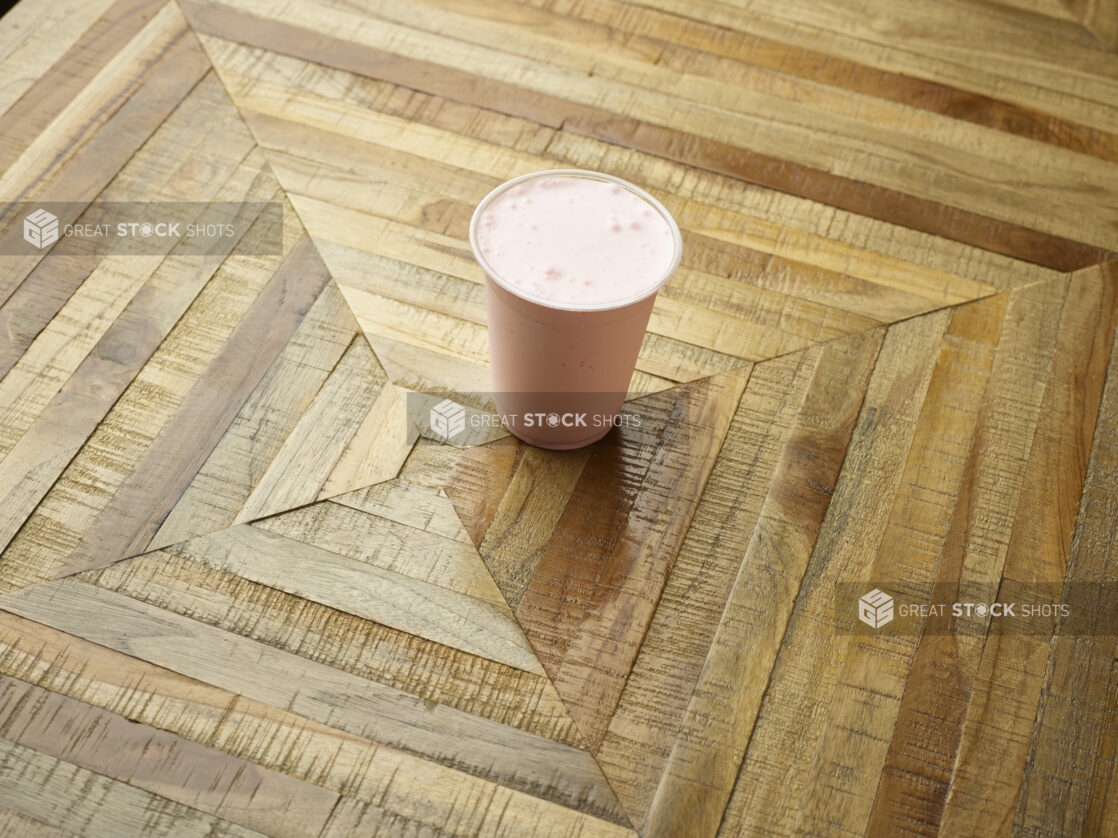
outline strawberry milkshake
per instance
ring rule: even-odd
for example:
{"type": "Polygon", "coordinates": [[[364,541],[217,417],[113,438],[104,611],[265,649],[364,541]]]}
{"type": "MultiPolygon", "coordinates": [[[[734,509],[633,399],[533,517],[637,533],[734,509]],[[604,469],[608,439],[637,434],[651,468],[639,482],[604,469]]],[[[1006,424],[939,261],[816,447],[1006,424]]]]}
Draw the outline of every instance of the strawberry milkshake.
{"type": "Polygon", "coordinates": [[[471,246],[486,275],[486,299],[494,398],[504,426],[521,440],[547,448],[578,448],[597,440],[610,430],[626,395],[657,290],[667,281],[679,263],[682,246],[678,227],[666,209],[645,191],[611,176],[583,170],[553,170],[526,175],[504,183],[481,201],[470,223],[471,246]]]}

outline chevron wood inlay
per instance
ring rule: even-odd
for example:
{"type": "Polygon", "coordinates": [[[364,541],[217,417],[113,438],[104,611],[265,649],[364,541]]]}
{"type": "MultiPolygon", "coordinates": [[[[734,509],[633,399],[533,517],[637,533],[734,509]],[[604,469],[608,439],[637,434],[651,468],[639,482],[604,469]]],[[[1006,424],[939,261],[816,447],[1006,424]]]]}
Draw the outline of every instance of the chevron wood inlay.
{"type": "Polygon", "coordinates": [[[457,838],[733,838],[737,836],[1118,836],[1118,11],[1104,0],[314,0],[23,0],[0,20],[0,237],[19,238],[28,205],[67,204],[62,224],[91,222],[101,204],[160,203],[184,223],[211,220],[219,205],[257,206],[236,243],[201,254],[130,247],[102,256],[52,246],[0,254],[0,835],[20,838],[453,836],[457,838]],[[680,270],[658,294],[625,409],[639,419],[580,451],[546,452],[494,429],[484,444],[454,446],[423,436],[413,393],[457,395],[474,406],[490,388],[483,283],[466,238],[475,203],[501,181],[536,169],[605,170],[651,190],[679,220],[685,249],[680,270]],[[1035,622],[903,613],[901,605],[1011,595],[1071,603],[1035,622]],[[859,622],[858,598],[874,587],[896,599],[893,624],[859,622]]]}

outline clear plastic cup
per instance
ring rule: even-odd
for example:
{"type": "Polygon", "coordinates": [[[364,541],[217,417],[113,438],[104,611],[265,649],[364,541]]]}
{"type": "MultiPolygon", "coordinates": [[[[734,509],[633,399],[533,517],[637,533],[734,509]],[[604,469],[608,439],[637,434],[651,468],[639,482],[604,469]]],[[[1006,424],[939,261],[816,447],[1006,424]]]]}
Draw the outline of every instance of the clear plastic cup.
{"type": "Polygon", "coordinates": [[[480,202],[471,219],[469,234],[473,253],[484,271],[493,397],[503,424],[513,435],[533,445],[553,449],[574,449],[593,443],[609,432],[624,403],[656,294],[677,269],[683,248],[678,225],[664,206],[644,190],[618,178],[598,172],[573,169],[556,169],[527,174],[502,183],[480,202]],[[499,276],[487,262],[477,242],[477,225],[491,202],[507,190],[526,181],[548,177],[588,178],[615,184],[637,195],[665,220],[673,238],[673,254],[663,274],[633,297],[604,304],[559,303],[536,297],[499,276]]]}

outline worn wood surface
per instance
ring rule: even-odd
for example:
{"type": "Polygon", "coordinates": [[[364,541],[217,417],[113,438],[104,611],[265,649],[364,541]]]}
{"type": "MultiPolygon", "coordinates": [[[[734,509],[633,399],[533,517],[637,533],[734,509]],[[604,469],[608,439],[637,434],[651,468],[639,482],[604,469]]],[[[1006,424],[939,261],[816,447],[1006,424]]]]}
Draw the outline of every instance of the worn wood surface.
{"type": "Polygon", "coordinates": [[[0,256],[0,834],[7,836],[574,836],[1118,835],[1118,176],[1118,6],[1106,0],[635,0],[89,0],[23,0],[0,24],[0,231],[19,223],[9,201],[280,201],[282,223],[264,216],[228,254],[0,256]],[[472,206],[503,179],[552,166],[602,169],[642,184],[665,202],[684,230],[684,263],[658,297],[631,387],[640,421],[579,452],[543,452],[507,436],[469,448],[416,439],[407,408],[408,391],[483,392],[489,388],[483,289],[465,237],[472,206]],[[1101,585],[1105,594],[1037,634],[916,619],[911,630],[863,630],[854,603],[870,584],[914,601],[1032,585],[1064,593],[1101,585]],[[283,242],[271,257],[252,251],[269,234],[283,242]]]}

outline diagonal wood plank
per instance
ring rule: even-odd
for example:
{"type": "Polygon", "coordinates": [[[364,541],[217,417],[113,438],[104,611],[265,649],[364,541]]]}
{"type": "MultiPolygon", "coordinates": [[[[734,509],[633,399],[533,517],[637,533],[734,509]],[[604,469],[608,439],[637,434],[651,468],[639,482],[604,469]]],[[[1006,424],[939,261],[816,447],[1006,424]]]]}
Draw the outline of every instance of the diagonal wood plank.
{"type": "Polygon", "coordinates": [[[491,604],[503,603],[501,595],[484,565],[478,562],[476,550],[470,544],[393,520],[394,517],[371,514],[344,504],[328,501],[257,521],[252,526],[294,541],[312,544],[333,553],[491,604]]]}
{"type": "MultiPolygon", "coordinates": [[[[81,9],[67,9],[61,20],[51,15],[51,37],[41,39],[38,46],[45,47],[46,55],[36,56],[40,60],[55,59],[43,73],[25,75],[27,85],[6,86],[4,100],[11,98],[9,107],[3,108],[0,120],[0,171],[6,170],[22,151],[76,96],[119,50],[126,45],[147,22],[149,17],[165,4],[164,0],[116,0],[116,2],[82,4],[81,9]],[[57,30],[72,27],[82,35],[67,48],[67,33],[57,30]],[[84,30],[76,30],[87,15],[95,21],[84,30]],[[66,50],[59,55],[51,55],[60,47],[66,50]]],[[[5,60],[10,78],[17,75],[10,59],[5,60]]],[[[26,37],[21,46],[25,49],[33,43],[26,37]]]]}
{"type": "MultiPolygon", "coordinates": [[[[262,216],[229,251],[202,256],[0,256],[0,833],[16,835],[318,835],[573,836],[1110,834],[1118,828],[1112,583],[1113,429],[1118,274],[1108,260],[1118,229],[1118,79],[1110,4],[1083,0],[955,0],[900,6],[887,0],[597,0],[396,0],[269,3],[264,0],[42,0],[0,18],[0,198],[75,202],[63,223],[94,217],[91,201],[180,201],[187,222],[209,201],[277,201],[283,218],[262,216]],[[410,437],[404,402],[410,390],[484,393],[490,387],[481,277],[465,239],[475,202],[504,178],[553,165],[612,171],[659,195],[684,227],[684,263],[659,296],[631,386],[644,422],[582,452],[543,452],[507,438],[466,450],[410,437]],[[1026,636],[1007,623],[903,619],[879,630],[860,625],[842,598],[866,581],[907,600],[1039,589],[1084,606],[1026,636]]],[[[22,222],[7,208],[0,232],[22,222]]]]}
{"type": "Polygon", "coordinates": [[[1109,49],[1118,51],[1118,11],[1112,4],[1108,4],[1099,0],[1059,0],[1075,20],[1081,23],[1109,49]]]}
{"type": "Polygon", "coordinates": [[[445,489],[467,526],[485,525],[470,533],[515,607],[517,617],[577,723],[596,751],[666,577],[726,431],[729,409],[739,398],[747,378],[738,374],[703,381],[628,404],[642,416],[640,428],[623,431],[608,445],[589,452],[535,452],[509,457],[509,445],[500,442],[468,451],[445,489]],[[538,501],[554,511],[539,517],[523,500],[539,479],[557,494],[538,501]],[[477,508],[487,497],[469,488],[480,481],[492,484],[491,499],[501,487],[497,510],[487,513],[477,508]]]}
{"type": "MultiPolygon", "coordinates": [[[[654,189],[739,211],[826,238],[864,247],[1003,287],[1026,277],[1037,279],[1047,272],[1038,267],[892,225],[878,223],[832,208],[823,213],[819,204],[748,185],[736,179],[681,166],[659,156],[610,142],[610,137],[595,139],[562,131],[552,122],[543,123],[486,108],[484,98],[465,103],[460,96],[419,93],[415,85],[375,80],[360,74],[364,68],[355,65],[347,73],[266,49],[250,48],[203,34],[202,39],[247,119],[260,127],[262,141],[291,172],[317,168],[326,155],[314,154],[300,166],[288,143],[266,128],[280,116],[290,133],[296,131],[307,100],[318,103],[338,97],[336,79],[343,79],[362,105],[361,111],[347,110],[345,124],[316,134],[328,150],[345,139],[338,134],[359,134],[369,139],[367,110],[403,118],[408,137],[424,138],[424,145],[430,145],[432,134],[424,125],[452,132],[457,154],[449,162],[470,165],[474,159],[490,168],[506,165],[507,153],[470,140],[474,140],[580,166],[604,168],[643,182],[654,189]],[[296,77],[303,95],[279,109],[273,103],[279,79],[296,77]]],[[[358,165],[371,158],[354,142],[344,143],[348,156],[358,165]]],[[[416,143],[395,147],[400,151],[413,151],[416,143]]],[[[444,165],[436,169],[450,174],[444,165]]]]}
{"type": "MultiPolygon", "coordinates": [[[[715,834],[764,692],[764,678],[750,678],[751,673],[770,671],[787,625],[787,618],[817,540],[862,401],[882,335],[876,332],[828,344],[796,361],[807,368],[800,402],[789,399],[795,417],[786,433],[758,512],[749,539],[681,722],[643,822],[646,835],[668,835],[685,830],[694,835],[715,834]]],[[[759,388],[742,400],[754,410],[772,408],[761,400],[767,394],[759,388]]],[[[616,750],[614,760],[631,750],[616,750]]],[[[754,375],[768,374],[761,364],[754,375]]],[[[650,643],[650,652],[664,654],[650,643]]],[[[633,699],[643,699],[634,687],[633,699]]]]}
{"type": "MultiPolygon", "coordinates": [[[[1006,300],[1001,296],[951,310],[935,358],[890,510],[880,532],[878,556],[870,575],[897,590],[924,591],[934,578],[927,570],[944,548],[951,503],[950,489],[961,482],[986,380],[992,365],[1006,300]]],[[[891,702],[907,672],[882,665],[881,654],[911,649],[911,638],[893,639],[892,645],[852,642],[833,696],[828,730],[823,739],[813,781],[819,788],[809,791],[806,806],[795,829],[851,824],[844,828],[857,831],[876,788],[873,777],[885,731],[892,729],[891,702]],[[859,747],[837,744],[844,732],[863,724],[868,730],[859,747]],[[847,769],[847,777],[840,776],[840,767],[847,769]]]]}
{"type": "Polygon", "coordinates": [[[1118,335],[1110,350],[1110,363],[1104,388],[1063,585],[1081,592],[1099,591],[1098,610],[1077,614],[1075,620],[1061,619],[1052,641],[1026,767],[1017,801],[1014,829],[1021,831],[1105,834],[1118,826],[1113,808],[1106,804],[1113,794],[1116,737],[1114,723],[1118,710],[1114,665],[1116,646],[1113,589],[1117,517],[1113,513],[1116,462],[1114,408],[1118,393],[1118,377],[1114,375],[1118,349],[1118,335]],[[1093,631],[1087,636],[1070,636],[1066,629],[1070,622],[1093,631]]]}
{"type": "Polygon", "coordinates": [[[264,833],[242,827],[58,759],[22,745],[0,740],[0,772],[6,792],[5,803],[20,813],[37,820],[46,815],[46,824],[68,834],[78,834],[99,838],[115,836],[227,836],[231,838],[261,838],[264,833]],[[58,805],[57,800],[66,800],[68,804],[58,805]]]}
{"type": "MultiPolygon", "coordinates": [[[[810,202],[786,203],[772,213],[773,195],[716,175],[701,175],[652,154],[640,154],[567,130],[568,123],[535,113],[506,115],[445,90],[420,98],[406,87],[422,74],[402,82],[377,70],[376,79],[352,72],[357,66],[301,50],[308,40],[291,33],[259,50],[207,35],[203,39],[220,72],[394,382],[413,389],[485,389],[487,357],[480,277],[465,241],[468,218],[475,202],[501,179],[534,169],[566,165],[605,168],[673,193],[664,198],[685,229],[684,267],[659,295],[634,380],[634,389],[659,390],[669,381],[685,381],[800,349],[810,344],[993,292],[998,285],[1014,285],[1053,275],[973,248],[961,248],[952,264],[938,247],[898,247],[904,235],[860,217],[847,225],[877,239],[869,250],[863,235],[844,243],[831,224],[824,234],[789,231],[809,216],[810,202]],[[289,79],[298,78],[300,94],[290,95],[289,79]]],[[[190,7],[203,32],[235,33],[206,25],[228,12],[219,6],[190,7]]]]}
{"type": "Polygon", "coordinates": [[[0,679],[0,738],[10,742],[121,782],[194,809],[253,830],[255,835],[298,836],[323,828],[339,796],[327,790],[239,760],[208,747],[26,683],[2,675],[0,679]]]}
{"type": "MultiPolygon", "coordinates": [[[[526,629],[545,662],[560,674],[555,683],[594,745],[599,760],[635,823],[643,822],[674,742],[693,742],[700,753],[712,711],[698,710],[683,732],[679,728],[708,650],[717,667],[738,659],[710,648],[717,634],[730,649],[741,645],[728,634],[739,631],[734,618],[718,632],[719,615],[731,592],[724,574],[711,572],[718,561],[738,566],[754,525],[758,527],[754,549],[804,539],[808,553],[814,538],[810,528],[782,543],[776,538],[783,520],[795,521],[809,507],[818,527],[829,494],[863,390],[850,382],[866,381],[881,333],[868,333],[756,365],[742,393],[734,389],[730,425],[718,435],[711,473],[698,490],[677,495],[698,500],[693,514],[679,520],[678,538],[682,538],[649,625],[638,609],[628,618],[611,617],[612,611],[592,604],[584,613],[565,618],[559,610],[547,625],[525,620],[526,629]],[[568,674],[582,639],[603,632],[632,632],[636,639],[613,654],[635,654],[621,692],[605,692],[622,666],[601,654],[577,687],[568,674]],[[608,699],[593,706],[581,696],[590,688],[608,699]],[[803,482],[814,487],[801,496],[803,482]],[[799,469],[812,470],[808,479],[799,469]]],[[[524,621],[526,597],[543,590],[539,567],[558,556],[583,556],[629,540],[624,534],[614,543],[608,523],[627,519],[626,509],[615,510],[595,493],[629,482],[625,470],[586,476],[594,464],[595,454],[540,452],[507,440],[465,451],[446,488],[501,587],[524,621]]],[[[699,828],[706,807],[700,797],[688,799],[681,753],[672,759],[674,777],[662,793],[666,802],[688,801],[673,811],[687,821],[663,830],[666,835],[699,828]]],[[[727,758],[730,784],[738,766],[731,750],[710,752],[710,759],[727,758]]],[[[709,789],[711,767],[696,770],[703,788],[709,789]]],[[[702,431],[687,438],[690,444],[704,446],[702,431]]],[[[729,607],[736,613],[737,600],[748,596],[744,587],[729,607]]],[[[644,514],[629,527],[649,525],[644,514]]],[[[746,716],[737,735],[749,734],[746,716]]],[[[759,616],[755,628],[769,624],[759,616]]],[[[614,598],[625,594],[604,588],[614,598]]]]}
{"type": "Polygon", "coordinates": [[[35,82],[36,78],[57,62],[58,58],[72,48],[91,28],[110,5],[112,0],[83,4],[77,9],[62,0],[53,0],[40,4],[17,4],[0,21],[0,57],[11,80],[0,100],[0,110],[5,111],[18,101],[35,82]]]}
{"type": "MultiPolygon", "coordinates": [[[[287,15],[282,23],[269,19],[262,5],[242,0],[228,4],[187,3],[185,7],[198,30],[368,74],[371,68],[380,77],[411,88],[476,103],[479,96],[508,113],[599,138],[612,138],[657,155],[799,194],[876,218],[899,219],[919,229],[1016,255],[1025,251],[1044,264],[1058,264],[1066,269],[1092,264],[1105,259],[1105,251],[1073,244],[1071,226],[1061,231],[1067,238],[1038,235],[1001,217],[1006,205],[989,204],[980,237],[974,234],[980,215],[952,207],[972,164],[960,159],[958,167],[931,180],[913,175],[949,152],[939,146],[922,155],[918,168],[905,158],[905,143],[882,139],[882,152],[865,135],[875,128],[863,122],[849,129],[860,138],[850,145],[814,135],[810,144],[795,136],[814,117],[798,112],[802,97],[792,96],[775,103],[735,89],[744,106],[740,112],[714,106],[718,95],[682,95],[668,103],[666,90],[684,90],[689,79],[678,75],[652,80],[658,69],[653,61],[639,62],[639,68],[617,67],[601,52],[583,49],[576,67],[562,51],[578,51],[578,47],[562,41],[529,47],[530,56],[516,54],[516,42],[505,37],[499,48],[460,37],[465,27],[447,20],[458,38],[424,30],[413,14],[403,25],[391,21],[390,4],[373,25],[340,4],[321,3],[316,9],[287,15]],[[686,112],[688,132],[663,125],[664,114],[686,112]],[[857,181],[834,174],[834,169],[858,171],[857,181]],[[758,111],[767,113],[765,121],[749,118],[758,111]],[[1076,252],[1071,263],[1063,261],[1063,255],[1076,252]]],[[[1053,222],[1037,213],[1015,217],[1037,228],[1051,228],[1053,222]]],[[[846,115],[833,111],[825,117],[841,126],[846,115]]],[[[1012,203],[1018,207],[1028,202],[1017,192],[1012,203]]],[[[906,143],[920,142],[911,133],[906,143]]],[[[989,183],[977,190],[989,194],[989,183]]],[[[988,156],[981,165],[995,165],[988,156]]]]}
{"type": "Polygon", "coordinates": [[[582,740],[546,677],[479,656],[317,602],[306,596],[287,593],[223,571],[215,571],[194,560],[157,552],[82,576],[104,588],[312,660],[388,686],[430,702],[441,704],[579,748],[582,740]]]}
{"type": "Polygon", "coordinates": [[[616,822],[624,819],[593,758],[586,752],[442,706],[433,707],[404,693],[182,617],[71,578],[41,584],[4,595],[3,609],[274,706],[286,707],[307,717],[482,777],[490,777],[514,789],[542,794],[545,798],[616,822]]]}
{"type": "Polygon", "coordinates": [[[457,516],[453,506],[443,492],[436,490],[443,480],[434,486],[419,481],[408,471],[402,469],[400,479],[384,482],[332,498],[334,503],[352,507],[373,515],[463,543],[468,542],[470,538],[457,516]]]}
{"type": "MultiPolygon", "coordinates": [[[[445,487],[581,726],[634,823],[647,835],[707,834],[788,818],[785,830],[829,829],[849,818],[850,830],[907,828],[910,804],[934,775],[933,764],[920,769],[904,756],[919,749],[903,737],[923,735],[927,691],[947,682],[958,643],[982,652],[973,639],[884,637],[872,644],[829,626],[833,590],[862,575],[914,596],[951,580],[953,559],[936,568],[940,551],[961,550],[959,514],[978,515],[965,491],[956,502],[950,490],[961,483],[996,505],[1016,490],[995,480],[1018,455],[1024,430],[1008,425],[1014,406],[1031,402],[1036,429],[1092,427],[1113,328],[1113,279],[1096,268],[1065,283],[1046,283],[890,326],[879,356],[874,333],[850,337],[755,366],[681,545],[614,710],[588,717],[561,677],[563,610],[556,609],[544,634],[523,607],[543,557],[558,536],[588,546],[601,541],[600,528],[570,514],[584,485],[602,486],[603,478],[582,482],[594,456],[547,456],[508,439],[465,451],[445,487]],[[709,611],[696,610],[700,576],[720,554],[733,570],[710,577],[709,611]],[[987,444],[977,430],[993,423],[1002,435],[989,453],[990,479],[971,460],[987,444]],[[737,436],[753,421],[764,455],[735,462],[734,452],[757,449],[737,436]],[[792,676],[790,656],[800,643],[816,669],[792,676]],[[765,740],[793,730],[803,744],[783,751],[765,740]],[[883,663],[907,643],[915,668],[883,663]],[[867,727],[862,749],[852,751],[846,731],[867,727]],[[802,494],[804,486],[836,486],[836,494],[802,494]],[[1088,395],[1059,383],[1067,380],[1087,382],[1088,395]],[[808,760],[801,748],[819,748],[823,761],[808,760]],[[896,718],[899,732],[891,750],[888,734],[896,718]],[[732,490],[744,495],[730,506],[723,496],[732,490]],[[779,803],[801,794],[799,810],[779,803]],[[1071,398],[1066,409],[1047,401],[1071,398]],[[797,469],[825,469],[812,477],[797,469]]],[[[1082,474],[1061,466],[1034,465],[1035,477],[1022,484],[1047,492],[1040,474],[1068,474],[1063,497],[1076,504],[1082,474]]],[[[1085,451],[1084,445],[1039,435],[1025,450],[1038,465],[1058,452],[1085,451]]],[[[1021,515],[1011,505],[1006,517],[1050,529],[1040,514],[1021,515]]],[[[591,609],[565,630],[580,633],[598,614],[591,609]]],[[[977,566],[959,579],[972,587],[982,579],[977,566]]],[[[608,658],[598,658],[599,678],[609,679],[608,658]]],[[[943,818],[943,798],[927,817],[943,818]]]]}
{"type": "MultiPolygon", "coordinates": [[[[1018,583],[1057,586],[1065,579],[1069,553],[1118,314],[1118,286],[1111,271],[1096,269],[1077,275],[1071,283],[1060,319],[1054,355],[1024,473],[1024,477],[1001,569],[1002,579],[1018,583]]],[[[962,820],[980,827],[1013,821],[1050,651],[1050,637],[991,634],[982,650],[961,735],[953,782],[944,806],[943,829],[949,830],[962,820]],[[994,775],[991,764],[1005,766],[1006,772],[994,775]],[[989,721],[979,729],[974,722],[977,718],[989,721]]]]}
{"type": "MultiPolygon", "coordinates": [[[[219,750],[228,755],[330,790],[342,799],[329,823],[347,823],[354,815],[420,830],[436,830],[451,822],[460,836],[500,835],[510,838],[531,829],[556,838],[580,833],[608,836],[634,835],[630,830],[379,744],[299,715],[199,681],[0,610],[0,668],[7,675],[219,750]]],[[[128,824],[129,811],[98,814],[95,797],[91,809],[79,808],[76,814],[118,827],[128,824]]],[[[41,818],[64,823],[70,812],[55,813],[46,800],[44,809],[33,816],[18,815],[17,823],[39,825],[41,818]]]]}
{"type": "MultiPolygon", "coordinates": [[[[493,587],[496,602],[483,601],[461,590],[484,591],[473,578],[489,578],[484,566],[455,519],[452,505],[434,489],[400,479],[347,497],[348,504],[320,504],[370,518],[378,512],[397,518],[395,532],[403,550],[395,556],[397,571],[406,569],[409,554],[421,558],[432,537],[450,540],[471,555],[478,570],[464,568],[462,581],[442,573],[439,586],[373,564],[326,550],[312,542],[330,530],[287,528],[290,538],[269,532],[303,510],[222,531],[77,577],[62,588],[40,585],[5,596],[3,606],[130,654],[425,757],[618,821],[625,818],[509,609],[493,587]],[[87,620],[71,607],[75,620],[59,624],[47,603],[59,596],[91,601],[89,607],[119,615],[105,624],[131,625],[117,634],[78,629],[87,620]],[[226,647],[216,658],[174,657],[172,637],[196,634],[188,646],[226,647]],[[477,736],[467,750],[454,756],[447,750],[472,728],[477,736]],[[423,527],[399,502],[424,501],[423,527]],[[477,678],[486,691],[472,699],[460,689],[477,678]],[[336,646],[337,632],[370,645],[336,646]],[[394,645],[405,665],[385,666],[394,645]],[[338,695],[351,710],[339,715],[338,695]],[[500,767],[516,753],[516,768],[500,767]]],[[[329,827],[337,830],[365,810],[341,801],[329,827]]]]}
{"type": "Polygon", "coordinates": [[[306,598],[448,646],[541,675],[541,667],[507,608],[474,597],[448,594],[447,589],[392,572],[250,526],[243,525],[170,548],[168,552],[193,559],[203,565],[306,598]]]}
{"type": "Polygon", "coordinates": [[[92,529],[87,532],[59,574],[68,575],[108,561],[142,552],[155,534],[157,525],[170,510],[169,505],[177,498],[228,429],[234,417],[288,341],[329,279],[308,238],[296,244],[281,267],[275,272],[202,377],[194,384],[182,409],[163,427],[138,465],[135,478],[121,486],[92,529]]]}
{"type": "MultiPolygon", "coordinates": [[[[12,333],[3,350],[5,374],[0,382],[0,516],[0,588],[10,589],[119,559],[207,532],[393,477],[409,450],[402,398],[390,385],[289,205],[282,218],[263,214],[227,252],[204,256],[41,256],[22,274],[23,257],[13,257],[15,290],[0,310],[12,333]],[[281,243],[275,255],[267,256],[269,242],[281,243]]],[[[18,107],[60,130],[91,115],[88,141],[76,141],[40,178],[20,162],[47,150],[43,136],[28,135],[19,157],[2,176],[10,189],[33,188],[45,200],[73,167],[89,167],[101,180],[73,180],[67,197],[119,201],[196,201],[283,201],[282,193],[219,81],[211,74],[194,76],[186,88],[146,90],[143,79],[176,51],[206,61],[172,3],[141,26],[121,8],[80,37],[74,49],[89,51],[94,62],[69,80],[77,97],[64,106],[54,97],[22,98],[18,107]],[[131,147],[113,125],[146,102],[163,109],[161,121],[128,122],[131,147]],[[96,69],[110,44],[125,44],[122,55],[96,69]],[[101,106],[104,96],[131,96],[122,108],[101,106]],[[112,154],[99,148],[102,141],[113,143],[112,154]]],[[[208,220],[205,209],[181,220],[208,220]]]]}
{"type": "MultiPolygon", "coordinates": [[[[168,2],[51,122],[46,133],[24,138],[31,142],[20,145],[20,156],[0,174],[0,194],[10,201],[22,199],[82,203],[92,200],[120,172],[147,140],[191,93],[210,70],[209,63],[176,7],[168,2]]],[[[0,298],[6,300],[45,255],[14,258],[0,281],[0,298]]],[[[19,221],[10,205],[0,216],[0,228],[6,230],[19,221]]]]}
{"type": "MultiPolygon", "coordinates": [[[[1086,459],[1115,319],[1113,280],[1094,268],[1065,283],[1038,285],[956,309],[923,339],[940,348],[938,365],[905,383],[919,388],[903,409],[917,411],[915,423],[901,413],[863,410],[851,450],[863,432],[875,434],[874,457],[898,457],[896,469],[848,457],[812,563],[831,585],[860,579],[919,600],[934,582],[970,601],[1001,585],[1028,585],[1063,578],[1060,542],[1071,538],[1086,459]],[[934,491],[937,479],[962,488],[954,494],[934,491]],[[1049,564],[1033,559],[1036,549],[1048,550],[1049,564]],[[883,486],[880,474],[898,475],[883,486]],[[956,418],[935,417],[948,409],[956,418]],[[954,398],[943,387],[960,389],[954,398]],[[876,550],[858,548],[868,540],[876,550]]],[[[985,818],[990,829],[1013,819],[1047,655],[1048,639],[1002,632],[890,633],[857,636],[833,623],[825,585],[813,584],[812,595],[797,603],[723,821],[723,830],[756,828],[780,811],[783,829],[885,830],[913,834],[964,831],[985,818]],[[805,651],[821,641],[832,645],[826,658],[805,651]],[[814,662],[804,675],[799,670],[804,652],[814,662]],[[795,729],[795,744],[775,744],[795,729]]],[[[912,340],[890,343],[887,337],[882,359],[917,346],[912,340]]]]}

